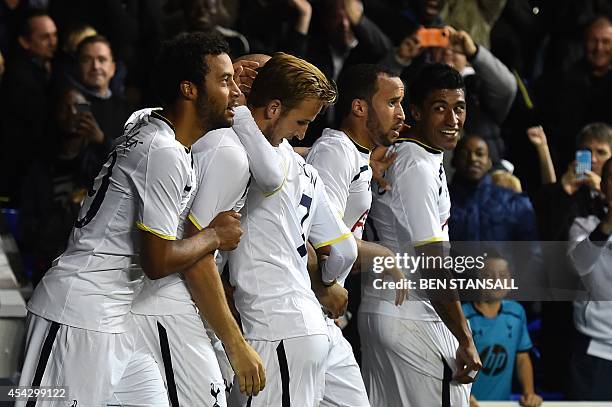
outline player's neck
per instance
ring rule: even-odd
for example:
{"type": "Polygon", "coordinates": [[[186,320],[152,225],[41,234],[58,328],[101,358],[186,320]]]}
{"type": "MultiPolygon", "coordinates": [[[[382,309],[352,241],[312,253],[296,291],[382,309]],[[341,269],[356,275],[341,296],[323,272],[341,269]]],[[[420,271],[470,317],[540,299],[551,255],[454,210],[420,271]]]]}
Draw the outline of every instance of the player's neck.
{"type": "Polygon", "coordinates": [[[473,303],[474,308],[488,318],[493,318],[498,315],[501,308],[501,301],[496,300],[494,301],[481,301],[473,303]]]}
{"type": "Polygon", "coordinates": [[[208,130],[202,127],[201,123],[197,120],[197,116],[185,113],[185,112],[179,109],[165,108],[159,113],[163,116],[172,124],[176,140],[186,147],[190,147],[196,141],[205,134],[208,130]]]}
{"type": "Polygon", "coordinates": [[[349,120],[344,120],[340,126],[340,130],[342,131],[356,143],[359,145],[364,147],[371,151],[376,147],[370,138],[367,130],[363,128],[356,123],[349,120]]]}

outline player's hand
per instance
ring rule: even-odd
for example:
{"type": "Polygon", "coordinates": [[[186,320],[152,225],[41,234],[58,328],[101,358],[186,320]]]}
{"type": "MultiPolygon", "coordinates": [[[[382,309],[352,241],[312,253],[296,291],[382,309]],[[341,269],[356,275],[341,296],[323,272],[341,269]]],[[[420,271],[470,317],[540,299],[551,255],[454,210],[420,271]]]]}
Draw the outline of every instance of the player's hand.
{"type": "Polygon", "coordinates": [[[100,128],[92,113],[90,112],[84,112],[76,115],[74,125],[74,132],[81,137],[86,140],[93,143],[99,144],[104,141],[104,134],[100,128]]]}
{"type": "Polygon", "coordinates": [[[478,371],[483,367],[477,350],[472,340],[470,340],[469,344],[465,345],[460,344],[456,352],[457,368],[458,368],[457,372],[453,375],[453,380],[463,384],[472,383],[475,379],[474,372],[478,371]]]}
{"type": "Polygon", "coordinates": [[[470,401],[469,399],[470,405],[468,406],[473,407],[479,407],[479,405],[475,396],[471,395],[470,396],[470,401]]]}
{"type": "Polygon", "coordinates": [[[239,97],[238,103],[241,105],[246,105],[246,98],[250,93],[251,87],[257,75],[256,69],[259,67],[259,63],[255,61],[241,60],[233,63],[234,73],[234,80],[237,85],[244,96],[239,97]]]}
{"type": "Polygon", "coordinates": [[[396,288],[395,291],[396,295],[395,300],[395,305],[398,306],[403,304],[408,295],[407,281],[404,275],[398,267],[394,266],[390,268],[385,268],[383,276],[383,282],[387,278],[391,279],[397,283],[403,282],[405,286],[404,288],[396,288]]]}
{"type": "Polygon", "coordinates": [[[384,178],[384,173],[394,161],[396,159],[397,153],[394,152],[388,155],[386,154],[389,147],[377,146],[373,151],[370,157],[370,165],[372,169],[373,174],[373,178],[379,185],[379,186],[387,191],[391,189],[391,185],[384,178]]]}
{"type": "Polygon", "coordinates": [[[234,250],[239,244],[241,235],[243,233],[240,227],[240,217],[242,216],[234,211],[225,211],[218,214],[212,221],[208,227],[214,229],[219,240],[219,249],[226,251],[234,250]]]}
{"type": "Polygon", "coordinates": [[[520,406],[527,407],[538,407],[542,404],[543,400],[542,397],[534,393],[527,393],[525,394],[524,394],[520,397],[519,402],[520,406]]]}
{"type": "Polygon", "coordinates": [[[240,391],[248,396],[256,396],[260,391],[264,389],[266,382],[265,370],[261,358],[257,353],[246,341],[242,340],[236,347],[228,346],[226,347],[229,359],[235,373],[238,377],[239,381],[240,391]]]}
{"type": "Polygon", "coordinates": [[[348,304],[348,291],[338,283],[335,283],[328,287],[324,287],[317,290],[316,294],[317,298],[326,311],[328,316],[333,319],[336,319],[345,314],[348,304]]]}

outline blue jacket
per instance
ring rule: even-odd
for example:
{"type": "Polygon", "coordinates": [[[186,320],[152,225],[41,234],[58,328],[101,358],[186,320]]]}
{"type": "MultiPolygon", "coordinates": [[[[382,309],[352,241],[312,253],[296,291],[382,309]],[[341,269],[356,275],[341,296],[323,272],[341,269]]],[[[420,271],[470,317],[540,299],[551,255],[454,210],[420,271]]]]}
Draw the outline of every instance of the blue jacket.
{"type": "Polygon", "coordinates": [[[449,223],[449,232],[451,241],[537,241],[538,237],[535,213],[529,198],[524,195],[493,184],[490,176],[486,175],[477,185],[470,185],[455,176],[450,186],[451,210],[451,215],[449,223]]]}

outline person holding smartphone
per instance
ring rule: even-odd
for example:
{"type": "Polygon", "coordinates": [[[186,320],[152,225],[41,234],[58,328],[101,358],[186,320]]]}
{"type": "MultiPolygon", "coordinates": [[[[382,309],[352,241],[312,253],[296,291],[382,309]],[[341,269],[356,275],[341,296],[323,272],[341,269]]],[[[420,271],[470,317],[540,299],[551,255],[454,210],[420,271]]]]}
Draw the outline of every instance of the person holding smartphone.
{"type": "Polygon", "coordinates": [[[576,218],[570,230],[571,243],[568,257],[589,294],[588,301],[574,301],[574,322],[577,332],[574,342],[571,367],[569,375],[569,398],[573,400],[612,400],[612,390],[608,382],[612,372],[612,323],[610,316],[612,309],[611,295],[612,291],[611,281],[612,245],[612,159],[610,158],[604,163],[598,164],[602,167],[600,186],[607,209],[606,213],[599,217],[591,215],[587,217],[576,218]]]}

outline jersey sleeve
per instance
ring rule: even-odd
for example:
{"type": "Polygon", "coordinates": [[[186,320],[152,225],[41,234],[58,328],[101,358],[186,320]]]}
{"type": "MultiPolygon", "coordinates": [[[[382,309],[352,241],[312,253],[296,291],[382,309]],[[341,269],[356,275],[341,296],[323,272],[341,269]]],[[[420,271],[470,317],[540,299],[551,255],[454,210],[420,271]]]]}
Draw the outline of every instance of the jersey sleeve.
{"type": "Polygon", "coordinates": [[[281,189],[285,181],[286,173],[286,164],[280,151],[272,146],[258,127],[248,108],[244,106],[240,106],[235,109],[236,115],[234,121],[233,128],[242,144],[245,148],[249,161],[250,168],[253,176],[258,185],[266,196],[270,196],[281,189]]]}
{"type": "Polygon", "coordinates": [[[243,151],[239,147],[223,146],[209,153],[209,157],[203,169],[196,155],[195,164],[202,170],[198,175],[198,189],[192,204],[189,216],[190,221],[200,230],[207,226],[219,212],[233,209],[238,201],[245,195],[250,176],[248,162],[243,151]]]}
{"type": "Polygon", "coordinates": [[[517,349],[518,352],[524,352],[529,351],[532,347],[532,343],[529,335],[528,330],[525,312],[523,308],[519,304],[520,310],[520,340],[517,349]]]}
{"type": "Polygon", "coordinates": [[[312,222],[308,239],[313,245],[315,249],[327,246],[331,246],[330,254],[322,269],[322,275],[323,281],[327,283],[337,279],[344,279],[348,274],[357,257],[357,247],[353,235],[341,219],[336,216],[331,206],[322,180],[318,178],[315,185],[314,196],[315,205],[313,205],[312,222]]]}
{"type": "Polygon", "coordinates": [[[429,166],[424,163],[408,166],[406,160],[398,158],[395,172],[402,175],[393,184],[393,199],[391,203],[394,215],[406,234],[414,245],[421,245],[444,240],[444,235],[440,221],[438,205],[439,195],[436,179],[436,175],[429,166]]]}
{"type": "Polygon", "coordinates": [[[189,170],[186,164],[182,163],[178,152],[173,148],[151,149],[148,154],[145,165],[143,183],[140,189],[136,220],[136,226],[140,229],[152,233],[161,238],[168,240],[175,240],[178,226],[183,191],[188,184],[189,170]]]}
{"type": "Polygon", "coordinates": [[[332,149],[324,144],[317,144],[310,152],[307,157],[306,161],[317,169],[320,178],[324,183],[329,201],[341,219],[343,218],[347,203],[352,175],[352,171],[349,159],[344,149],[336,148],[332,149]]]}

